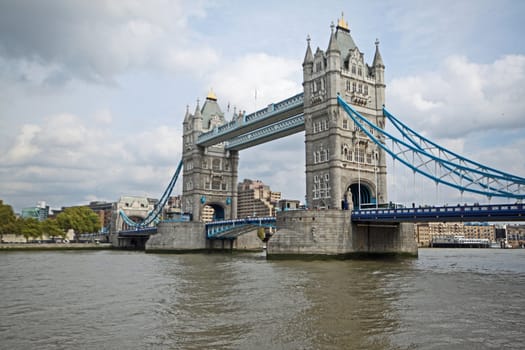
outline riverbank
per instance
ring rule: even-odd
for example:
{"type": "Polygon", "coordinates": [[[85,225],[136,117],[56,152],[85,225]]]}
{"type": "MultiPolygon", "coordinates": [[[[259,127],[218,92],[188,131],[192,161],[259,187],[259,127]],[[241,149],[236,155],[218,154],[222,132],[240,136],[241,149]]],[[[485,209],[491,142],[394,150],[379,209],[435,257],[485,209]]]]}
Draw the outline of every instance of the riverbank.
{"type": "Polygon", "coordinates": [[[45,243],[5,243],[0,245],[0,251],[19,251],[30,250],[34,251],[43,250],[104,250],[113,249],[110,243],[45,243]]]}

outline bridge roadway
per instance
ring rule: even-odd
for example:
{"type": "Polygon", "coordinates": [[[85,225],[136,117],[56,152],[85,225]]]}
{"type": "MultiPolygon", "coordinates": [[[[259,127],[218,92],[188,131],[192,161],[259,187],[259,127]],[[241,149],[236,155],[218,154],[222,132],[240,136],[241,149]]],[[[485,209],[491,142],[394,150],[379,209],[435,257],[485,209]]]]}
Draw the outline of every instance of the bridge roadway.
{"type": "Polygon", "coordinates": [[[351,218],[353,222],[372,223],[385,222],[383,223],[402,222],[464,222],[469,221],[492,222],[525,221],[525,204],[490,204],[488,205],[449,206],[435,207],[409,208],[377,208],[357,210],[353,210],[351,214],[351,218]]]}
{"type": "MultiPolygon", "coordinates": [[[[470,222],[474,221],[485,222],[496,222],[525,221],[525,204],[492,204],[487,205],[451,206],[433,207],[411,208],[376,208],[351,211],[351,220],[355,223],[391,223],[414,222],[470,222]]],[[[214,221],[206,224],[206,234],[208,239],[233,239],[249,230],[258,227],[276,227],[276,217],[254,217],[254,218],[214,221]]],[[[135,238],[144,238],[157,232],[156,226],[147,228],[123,231],[118,232],[120,237],[135,238]]]]}
{"type": "MultiPolygon", "coordinates": [[[[235,142],[235,139],[241,136],[268,126],[274,126],[274,130],[272,130],[272,139],[288,136],[292,133],[304,130],[304,118],[300,121],[297,117],[303,114],[304,104],[304,96],[302,92],[296,95],[279,102],[270,104],[265,108],[259,110],[253,113],[246,115],[241,119],[233,120],[210,131],[199,135],[196,145],[207,147],[220,143],[228,141],[228,143],[235,142]],[[279,124],[289,119],[291,119],[284,128],[278,128],[279,124]],[[294,124],[293,130],[288,126],[294,124]]],[[[228,147],[226,148],[239,150],[252,146],[242,146],[238,141],[236,147],[228,147]]],[[[263,140],[258,143],[266,142],[263,140]]]]}

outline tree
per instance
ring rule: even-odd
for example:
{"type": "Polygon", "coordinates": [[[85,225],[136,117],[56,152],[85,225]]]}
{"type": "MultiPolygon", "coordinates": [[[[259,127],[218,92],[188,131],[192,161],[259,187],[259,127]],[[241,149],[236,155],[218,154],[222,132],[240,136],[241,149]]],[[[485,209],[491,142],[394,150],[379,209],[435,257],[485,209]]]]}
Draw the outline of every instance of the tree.
{"type": "Polygon", "coordinates": [[[42,228],[41,224],[37,219],[33,218],[27,218],[22,220],[22,224],[21,231],[22,235],[27,239],[25,240],[29,240],[29,238],[37,238],[42,236],[42,228]]]}
{"type": "Polygon", "coordinates": [[[101,226],[98,215],[91,209],[83,206],[84,207],[74,207],[66,208],[63,212],[58,215],[56,219],[59,227],[66,231],[70,229],[73,229],[75,233],[75,239],[78,240],[78,235],[84,233],[91,233],[98,232],[101,226]]]}
{"type": "Polygon", "coordinates": [[[11,233],[18,234],[19,232],[18,227],[16,221],[16,217],[11,206],[3,203],[0,199],[0,242],[2,241],[3,235],[11,233]]]}
{"type": "Polygon", "coordinates": [[[60,237],[64,238],[66,235],[66,231],[62,230],[56,219],[46,219],[45,221],[41,223],[41,227],[43,234],[47,234],[50,237],[60,237]]]}

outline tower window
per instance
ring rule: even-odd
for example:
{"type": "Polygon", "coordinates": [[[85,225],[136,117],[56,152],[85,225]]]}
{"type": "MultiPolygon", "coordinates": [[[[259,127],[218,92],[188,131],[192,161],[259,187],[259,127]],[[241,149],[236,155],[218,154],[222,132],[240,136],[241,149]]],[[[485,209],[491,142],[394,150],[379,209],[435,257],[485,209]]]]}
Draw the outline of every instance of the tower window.
{"type": "Polygon", "coordinates": [[[212,162],[212,166],[213,170],[217,171],[220,170],[220,160],[218,159],[214,159],[212,162]]]}

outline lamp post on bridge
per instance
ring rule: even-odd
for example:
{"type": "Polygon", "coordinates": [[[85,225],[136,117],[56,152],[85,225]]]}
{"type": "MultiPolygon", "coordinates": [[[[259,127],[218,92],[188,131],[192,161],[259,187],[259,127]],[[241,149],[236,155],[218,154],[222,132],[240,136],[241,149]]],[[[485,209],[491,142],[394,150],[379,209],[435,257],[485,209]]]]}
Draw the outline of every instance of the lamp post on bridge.
{"type": "Polygon", "coordinates": [[[360,159],[359,150],[358,143],[359,145],[359,140],[357,140],[354,144],[354,155],[355,155],[358,167],[358,207],[360,211],[361,209],[361,193],[360,174],[360,159]]]}
{"type": "Polygon", "coordinates": [[[374,151],[375,165],[374,169],[375,177],[375,191],[376,201],[375,199],[376,205],[376,209],[378,209],[378,202],[379,198],[378,191],[378,168],[379,160],[378,162],[379,154],[376,149],[375,153],[374,151]]]}

